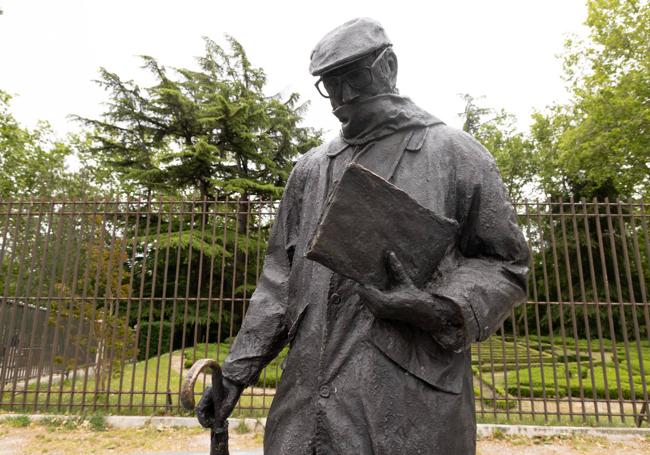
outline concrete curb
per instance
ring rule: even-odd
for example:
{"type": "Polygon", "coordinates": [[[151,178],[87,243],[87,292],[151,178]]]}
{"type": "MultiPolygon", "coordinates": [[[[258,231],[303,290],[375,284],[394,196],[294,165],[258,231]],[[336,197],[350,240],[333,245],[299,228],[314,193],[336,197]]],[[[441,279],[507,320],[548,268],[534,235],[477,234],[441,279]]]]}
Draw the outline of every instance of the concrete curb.
{"type": "MultiPolygon", "coordinates": [[[[528,437],[545,436],[574,436],[579,435],[591,437],[601,437],[611,439],[623,439],[637,437],[650,437],[650,428],[604,427],[547,426],[534,425],[477,424],[477,432],[479,437],[488,437],[498,433],[508,435],[516,435],[528,437]]],[[[129,428],[147,425],[170,427],[196,427],[200,425],[195,417],[153,416],[106,416],[106,423],[113,428],[129,428]]],[[[254,419],[248,418],[243,419],[231,418],[228,425],[232,428],[237,426],[243,421],[251,430],[261,430],[265,428],[267,418],[254,419]]],[[[37,421],[43,418],[61,418],[72,417],[65,415],[41,414],[28,415],[32,421],[37,421]]],[[[0,421],[10,417],[16,417],[25,414],[0,414],[0,421]]]]}
{"type": "Polygon", "coordinates": [[[551,436],[575,436],[579,435],[591,437],[601,437],[611,439],[623,439],[635,437],[650,437],[650,428],[605,427],[591,427],[557,426],[523,425],[488,424],[477,424],[477,433],[479,437],[488,437],[498,433],[509,435],[516,435],[528,437],[551,436]]]}

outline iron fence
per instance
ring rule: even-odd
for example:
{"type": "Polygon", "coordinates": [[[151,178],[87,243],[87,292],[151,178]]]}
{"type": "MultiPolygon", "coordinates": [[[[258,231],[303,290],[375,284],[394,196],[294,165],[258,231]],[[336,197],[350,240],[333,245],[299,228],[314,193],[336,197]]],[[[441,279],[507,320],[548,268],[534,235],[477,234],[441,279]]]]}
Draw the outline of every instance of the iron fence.
{"type": "MultiPolygon", "coordinates": [[[[0,201],[0,409],[30,412],[103,412],[125,414],[182,413],[178,400],[183,373],[196,359],[209,356],[222,362],[239,327],[262,266],[268,234],[277,205],[274,201],[223,200],[211,201],[0,201]]],[[[648,387],[650,380],[650,315],[648,301],[650,242],[647,211],[643,202],[593,201],[516,204],[516,209],[532,253],[528,302],[517,307],[492,338],[471,348],[478,420],[534,421],[641,425],[649,420],[648,387]]],[[[268,412],[279,379],[286,350],[264,370],[255,386],[246,390],[235,412],[239,415],[262,416],[268,412]]]]}

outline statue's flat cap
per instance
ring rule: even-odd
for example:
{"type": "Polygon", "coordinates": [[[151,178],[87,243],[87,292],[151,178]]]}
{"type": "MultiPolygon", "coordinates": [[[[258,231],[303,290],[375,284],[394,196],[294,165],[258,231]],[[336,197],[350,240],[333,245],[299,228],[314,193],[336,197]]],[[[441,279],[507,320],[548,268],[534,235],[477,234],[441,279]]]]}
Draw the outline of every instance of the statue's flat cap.
{"type": "Polygon", "coordinates": [[[354,61],[374,51],[392,45],[382,25],[370,18],[357,18],[343,24],[326,34],[315,47],[311,54],[310,73],[315,76],[354,61]]]}

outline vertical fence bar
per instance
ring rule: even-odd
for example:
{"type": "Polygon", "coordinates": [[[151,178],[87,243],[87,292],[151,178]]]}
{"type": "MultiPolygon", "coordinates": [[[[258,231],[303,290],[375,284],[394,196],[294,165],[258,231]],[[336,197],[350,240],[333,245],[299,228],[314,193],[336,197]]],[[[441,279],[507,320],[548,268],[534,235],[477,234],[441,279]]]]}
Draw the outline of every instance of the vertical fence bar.
{"type": "MultiPolygon", "coordinates": [[[[118,221],[117,210],[114,210],[110,230],[110,235],[108,247],[103,242],[99,243],[101,249],[100,258],[100,264],[104,264],[105,252],[105,248],[109,248],[107,261],[105,267],[105,277],[99,278],[99,281],[104,283],[104,289],[102,293],[102,297],[97,296],[103,303],[101,318],[98,322],[93,315],[92,321],[96,321],[95,325],[99,335],[97,351],[98,354],[96,363],[95,376],[95,389],[93,403],[93,411],[97,411],[98,401],[101,397],[104,401],[103,405],[106,410],[110,397],[110,383],[111,379],[105,369],[110,370],[109,366],[103,364],[107,363],[106,358],[110,359],[110,355],[108,354],[107,331],[110,331],[110,316],[112,297],[112,277],[118,221]]],[[[104,224],[108,224],[110,209],[114,204],[107,200],[104,204],[102,215],[104,220],[104,224]]],[[[98,304],[97,299],[92,307],[96,314],[98,304]]]]}
{"type": "MultiPolygon", "coordinates": [[[[611,350],[615,368],[614,370],[615,374],[620,417],[624,422],[624,407],[621,386],[620,374],[618,366],[619,365],[616,340],[616,336],[613,318],[613,308],[610,294],[609,281],[607,270],[607,262],[605,256],[605,250],[601,224],[600,220],[601,216],[598,202],[594,198],[594,203],[596,214],[596,229],[598,241],[600,259],[602,271],[605,298],[607,305],[607,313],[608,323],[611,339],[611,350]]],[[[607,364],[603,364],[603,371],[605,372],[607,364]]]]}
{"type": "MultiPolygon", "coordinates": [[[[45,347],[49,332],[49,320],[52,309],[52,300],[54,289],[54,284],[58,262],[60,247],[60,239],[63,228],[64,219],[59,213],[55,238],[54,243],[54,254],[49,272],[49,280],[47,284],[48,292],[47,296],[45,313],[41,330],[41,336],[40,345],[45,347]]],[[[38,402],[41,386],[41,380],[45,373],[44,370],[45,362],[47,362],[48,373],[52,369],[52,358],[55,345],[48,339],[49,350],[42,349],[38,361],[34,398],[34,409],[36,409],[38,402]],[[49,353],[49,357],[47,360],[45,355],[49,353]]],[[[56,208],[56,204],[52,203],[50,209],[50,216],[54,217],[56,208]]],[[[46,401],[49,397],[50,396],[46,396],[46,401]]],[[[47,403],[44,408],[47,409],[47,403]]]]}
{"type": "MultiPolygon", "coordinates": [[[[159,201],[159,209],[156,222],[156,231],[154,245],[149,303],[149,315],[147,325],[147,338],[145,344],[144,369],[145,373],[143,377],[143,394],[141,408],[143,411],[147,405],[147,396],[153,394],[147,390],[147,374],[150,361],[151,337],[153,322],[153,310],[156,300],[156,291],[159,265],[160,244],[163,210],[162,201],[159,201]]],[[[168,224],[168,232],[166,244],[166,255],[165,262],[163,266],[163,287],[160,300],[160,317],[158,331],[158,340],[156,354],[156,372],[154,380],[153,403],[152,411],[155,410],[158,399],[158,388],[161,359],[161,349],[164,330],[164,319],[166,303],[166,290],[168,266],[169,250],[171,239],[171,231],[173,224],[171,220],[168,224]]],[[[150,212],[153,208],[149,205],[148,209],[150,212]]],[[[172,356],[171,348],[168,356],[172,356]]],[[[170,322],[173,326],[174,321],[170,322]]]]}
{"type": "MultiPolygon", "coordinates": [[[[84,252],[84,271],[82,280],[80,297],[74,301],[79,302],[79,325],[75,342],[75,356],[80,352],[85,330],[84,325],[87,318],[88,332],[85,340],[84,357],[84,366],[83,377],[87,378],[90,372],[90,368],[89,355],[91,351],[91,338],[94,322],[89,317],[90,310],[86,315],[89,305],[93,305],[94,301],[88,297],[88,293],[92,286],[91,279],[91,268],[90,257],[98,223],[97,222],[96,214],[99,207],[96,199],[91,203],[87,200],[83,201],[82,209],[80,215],[80,219],[84,221],[84,216],[88,216],[91,222],[82,223],[88,226],[86,237],[84,237],[84,232],[80,229],[80,237],[79,241],[84,252]]],[[[70,399],[69,399],[71,409],[74,405],[75,395],[77,391],[78,368],[75,368],[72,374],[70,399]]],[[[79,405],[81,410],[85,409],[85,385],[81,393],[81,402],[79,405]]],[[[88,380],[84,379],[83,386],[88,380]]]]}
{"type": "MultiPolygon", "coordinates": [[[[646,337],[650,348],[650,312],[648,302],[646,283],[646,279],[644,271],[643,262],[641,255],[641,247],[637,230],[636,221],[636,217],[632,211],[631,216],[631,227],[635,258],[635,264],[638,275],[638,284],[642,301],[644,321],[646,328],[646,337]]],[[[641,221],[641,231],[646,239],[647,241],[648,232],[645,220],[644,206],[641,202],[639,206],[641,221]]],[[[650,260],[650,255],[645,258],[650,260]]]]}
{"type": "MultiPolygon", "coordinates": [[[[205,240],[205,233],[207,210],[207,197],[205,194],[201,202],[200,218],[201,220],[200,237],[198,243],[197,241],[199,252],[195,304],[194,326],[192,360],[197,359],[197,346],[199,342],[199,334],[200,308],[202,300],[202,291],[204,252],[206,243],[205,240]]],[[[181,365],[181,374],[183,370],[181,365]]]]}
{"type": "MultiPolygon", "coordinates": [[[[16,323],[18,308],[22,303],[22,308],[21,317],[27,310],[27,305],[24,299],[20,299],[20,292],[24,271],[25,258],[28,257],[29,243],[28,239],[30,234],[31,218],[33,203],[29,202],[27,206],[27,213],[24,215],[26,219],[22,247],[18,255],[18,268],[16,276],[16,282],[13,293],[14,299],[11,306],[11,314],[9,318],[8,332],[12,338],[12,344],[15,350],[13,369],[10,371],[12,384],[11,387],[11,395],[9,409],[13,411],[17,391],[16,388],[19,370],[19,364],[21,357],[21,353],[23,346],[22,338],[20,332],[16,330],[16,323]]],[[[0,377],[6,378],[6,374],[0,374],[0,377]]],[[[17,230],[16,235],[20,235],[17,230]]],[[[20,216],[23,216],[22,211],[20,216]]],[[[9,267],[8,271],[12,270],[9,267]]]]}
{"type": "Polygon", "coordinates": [[[37,298],[32,299],[34,293],[39,295],[42,273],[42,265],[37,273],[34,269],[37,257],[41,256],[41,265],[45,256],[46,255],[39,255],[38,250],[41,243],[41,237],[44,208],[44,201],[41,199],[39,203],[37,229],[36,237],[34,243],[30,260],[28,283],[24,295],[25,304],[23,318],[21,325],[20,334],[24,333],[26,329],[25,324],[27,314],[28,302],[33,301],[33,317],[31,323],[32,328],[30,332],[28,354],[25,367],[22,402],[20,406],[21,409],[26,409],[27,405],[27,398],[29,394],[29,382],[34,373],[33,362],[33,353],[35,349],[36,325],[37,327],[41,307],[37,298]],[[35,274],[37,275],[36,282],[36,291],[33,293],[31,284],[35,274]]]}
{"type": "MultiPolygon", "coordinates": [[[[238,217],[245,221],[243,255],[243,289],[241,293],[242,297],[241,304],[241,320],[243,321],[245,316],[247,303],[247,286],[248,282],[247,278],[248,270],[250,231],[251,218],[250,201],[245,199],[242,203],[240,200],[239,210],[244,212],[238,214],[238,217]]],[[[253,387],[251,394],[251,402],[250,409],[255,410],[255,390],[253,387]]],[[[266,387],[265,379],[262,383],[262,394],[266,387]]]]}
{"type": "Polygon", "coordinates": [[[25,241],[26,250],[31,240],[31,250],[28,259],[29,264],[26,271],[27,279],[23,292],[16,288],[15,295],[17,300],[23,300],[22,312],[18,332],[20,334],[18,348],[21,355],[21,369],[15,368],[13,391],[17,391],[18,387],[18,382],[22,379],[20,375],[24,375],[25,383],[25,387],[23,388],[21,409],[24,408],[27,400],[29,378],[31,374],[31,355],[33,347],[32,336],[28,337],[23,336],[25,335],[27,321],[30,317],[30,310],[33,310],[32,326],[35,318],[38,318],[39,310],[39,306],[37,300],[32,300],[37,304],[31,304],[33,277],[35,273],[34,268],[38,254],[38,247],[41,235],[42,213],[42,201],[38,202],[37,218],[33,238],[25,241]],[[25,362],[25,350],[29,351],[25,362]]]}
{"type": "MultiPolygon", "coordinates": [[[[589,265],[591,288],[595,305],[595,314],[597,334],[597,338],[599,342],[599,348],[601,364],[603,375],[604,391],[608,422],[612,423],[613,419],[607,374],[607,359],[605,354],[604,339],[604,333],[602,328],[600,308],[601,304],[597,284],[597,277],[593,255],[593,249],[591,241],[592,237],[591,231],[589,225],[589,218],[586,201],[582,199],[582,211],[584,222],[585,236],[587,247],[589,265]]],[[[595,213],[593,214],[595,222],[595,230],[599,233],[599,221],[598,208],[597,204],[593,204],[595,213]]],[[[592,371],[592,383],[595,389],[595,371],[592,371]]],[[[598,239],[597,239],[598,246],[600,244],[598,239]]]]}
{"type": "MultiPolygon", "coordinates": [[[[74,223],[67,221],[67,207],[72,206],[72,211],[74,212],[76,202],[72,202],[71,206],[69,202],[63,202],[60,208],[59,215],[62,223],[67,225],[65,236],[63,239],[57,242],[63,244],[63,260],[60,279],[57,290],[55,285],[50,288],[56,303],[56,313],[54,322],[52,346],[53,350],[59,348],[60,323],[65,323],[65,314],[68,309],[69,305],[65,298],[65,286],[69,269],[68,264],[69,264],[71,244],[74,234],[74,223]]],[[[50,400],[52,397],[52,387],[54,384],[54,375],[55,365],[51,363],[49,371],[49,376],[47,385],[46,408],[50,408],[50,400]]],[[[65,379],[62,371],[59,379],[61,382],[65,379]]],[[[59,256],[57,253],[54,258],[59,262],[59,256]]]]}
{"type": "MultiPolygon", "coordinates": [[[[564,298],[562,290],[557,252],[557,244],[555,236],[555,225],[552,206],[553,205],[549,204],[549,216],[551,248],[553,263],[553,270],[559,314],[560,335],[562,339],[562,350],[564,370],[564,378],[566,382],[566,391],[568,400],[569,416],[572,422],[574,415],[573,410],[573,403],[571,391],[571,381],[568,363],[568,356],[566,335],[564,313],[564,298]]],[[[559,417],[565,413],[560,409],[562,401],[558,393],[558,408],[557,413],[559,417]]],[[[560,198],[559,204],[560,206],[564,203],[560,198]]],[[[556,392],[559,388],[556,379],[556,392]]]]}
{"type": "MultiPolygon", "coordinates": [[[[583,423],[586,418],[586,413],[584,395],[584,390],[582,380],[582,374],[581,355],[578,342],[579,335],[578,334],[577,321],[575,307],[575,299],[573,287],[573,277],[569,252],[566,224],[566,216],[564,210],[565,203],[561,199],[560,204],[560,218],[564,261],[569,299],[569,303],[570,315],[576,359],[578,386],[582,418],[583,423]]],[[[568,358],[566,364],[566,371],[567,379],[571,377],[568,365],[568,358]]],[[[569,398],[572,394],[571,383],[567,382],[567,388],[569,391],[569,398]]],[[[578,238],[574,239],[576,252],[579,248],[578,238]]],[[[569,202],[573,207],[573,198],[569,202]]],[[[569,417],[573,420],[573,414],[569,417]]]]}
{"type": "MultiPolygon", "coordinates": [[[[571,197],[571,225],[576,246],[576,260],[578,271],[580,293],[583,321],[585,330],[586,344],[588,356],[589,374],[591,382],[594,408],[594,415],[597,421],[599,420],[599,414],[597,396],[597,389],[595,385],[593,356],[591,334],[589,323],[589,307],[586,292],[583,263],[583,259],[581,250],[582,248],[578,226],[577,214],[575,209],[576,203],[571,197]]],[[[587,417],[584,411],[585,407],[585,397],[582,382],[581,385],[581,398],[583,402],[583,421],[587,417]]],[[[580,377],[582,381],[582,375],[579,373],[580,377]]]]}
{"type": "MultiPolygon", "coordinates": [[[[542,249],[541,255],[542,261],[542,272],[546,305],[546,314],[549,333],[549,341],[551,349],[553,380],[555,395],[555,414],[559,421],[560,418],[560,405],[561,403],[559,394],[557,374],[556,354],[553,325],[553,318],[551,304],[547,262],[545,249],[542,249]]],[[[540,231],[540,242],[543,248],[545,245],[543,224],[541,218],[541,211],[538,203],[537,210],[538,224],[540,231]]],[[[550,217],[551,204],[547,202],[549,213],[549,222],[551,233],[553,228],[552,221],[550,217]]],[[[542,366],[541,371],[543,378],[545,369],[542,366]]],[[[541,330],[539,334],[541,337],[541,330]]]]}
{"type": "MultiPolygon", "coordinates": [[[[168,366],[167,383],[167,390],[171,389],[172,358],[173,346],[173,341],[175,332],[178,297],[179,280],[181,265],[181,244],[180,240],[182,239],[183,231],[183,212],[182,207],[179,216],[179,231],[178,235],[179,239],[177,250],[174,286],[172,304],[172,316],[171,318],[172,324],[170,332],[170,353],[168,366]]],[[[171,210],[170,212],[170,218],[171,216],[171,210]]]]}
{"type": "MultiPolygon", "coordinates": [[[[147,244],[153,243],[153,258],[151,264],[152,269],[150,289],[148,318],[146,323],[147,333],[145,343],[145,354],[143,359],[144,365],[144,371],[142,381],[142,393],[140,407],[141,412],[144,413],[147,405],[147,401],[148,393],[147,389],[148,369],[150,361],[150,343],[153,321],[153,307],[155,300],[155,294],[158,265],[158,259],[160,242],[161,216],[158,216],[156,222],[156,238],[153,242],[149,239],[149,218],[147,224],[147,244]]],[[[141,283],[140,299],[138,317],[138,328],[142,332],[141,322],[142,324],[141,313],[142,305],[144,298],[145,280],[147,257],[143,256],[143,267],[141,283]]],[[[151,215],[152,211],[151,198],[148,198],[147,205],[148,219],[151,215]]],[[[154,403],[157,398],[154,390],[154,403]]],[[[171,229],[171,219],[168,229],[171,229]]],[[[168,237],[167,242],[172,240],[168,237]]],[[[132,389],[132,393],[137,392],[132,389]]]]}
{"type": "MultiPolygon", "coordinates": [[[[536,266],[534,258],[531,262],[531,266],[529,282],[532,281],[533,299],[533,308],[535,320],[535,327],[539,359],[540,377],[542,392],[543,417],[545,422],[548,421],[548,409],[546,397],[546,387],[544,373],[544,364],[543,351],[541,341],[541,320],[539,312],[539,297],[537,287],[537,281],[536,266]]],[[[532,225],[530,210],[530,204],[526,203],[525,209],[526,225],[529,246],[530,250],[534,252],[533,244],[532,225]]],[[[528,373],[531,404],[531,410],[534,419],[536,417],[534,389],[532,376],[534,371],[530,367],[528,373]]],[[[539,246],[539,251],[543,255],[543,245],[540,241],[539,246]]],[[[538,222],[537,231],[539,232],[541,228],[538,222]]],[[[537,211],[539,211],[539,204],[537,204],[537,211]]]]}
{"type": "MultiPolygon", "coordinates": [[[[617,200],[617,211],[622,248],[623,258],[623,262],[629,297],[628,297],[631,309],[633,326],[633,333],[641,378],[641,384],[643,400],[644,404],[648,402],[648,395],[645,378],[645,370],[643,362],[643,357],[640,338],[641,338],[637,311],[637,301],[633,284],[630,258],[629,258],[627,229],[623,217],[623,210],[621,201],[617,200]]],[[[629,344],[626,340],[626,351],[628,372],[630,376],[631,396],[635,422],[642,416],[638,412],[637,414],[635,385],[633,372],[634,366],[631,360],[631,355],[629,351],[629,344]]],[[[623,331],[627,332],[628,328],[624,318],[621,323],[624,324],[623,331]]],[[[621,311],[624,316],[625,308],[621,301],[621,311]]],[[[630,206],[630,217],[631,215],[631,203],[630,206]]]]}
{"type": "MultiPolygon", "coordinates": [[[[165,314],[167,299],[167,290],[169,266],[169,260],[172,230],[173,224],[171,217],[171,208],[170,210],[170,219],[167,226],[167,240],[165,243],[165,256],[163,268],[163,274],[162,289],[160,302],[160,312],[158,338],[158,347],[156,357],[156,370],[154,390],[157,393],[159,385],[160,366],[162,362],[161,358],[162,342],[164,330],[165,314]]],[[[160,235],[163,213],[163,207],[162,202],[159,202],[159,208],[156,232],[156,244],[154,258],[154,273],[152,277],[151,296],[155,297],[156,276],[159,253],[160,235]]],[[[173,353],[173,337],[170,336],[168,348],[169,365],[171,365],[173,353]]],[[[170,321],[170,334],[175,321],[175,313],[170,321]]],[[[149,356],[145,355],[145,368],[149,360],[149,356]]],[[[158,395],[156,393],[154,403],[157,403],[157,399],[158,395]]],[[[166,391],[169,391],[169,387],[167,387],[166,391]]],[[[147,344],[147,350],[150,349],[147,344]]]]}
{"type": "MultiPolygon", "coordinates": [[[[211,233],[210,250],[211,252],[210,257],[208,283],[207,302],[206,329],[204,353],[204,358],[208,358],[208,350],[210,337],[210,333],[212,313],[213,286],[214,282],[214,270],[216,251],[217,251],[216,244],[217,233],[216,229],[218,224],[215,218],[212,223],[211,233]]],[[[216,201],[212,201],[212,206],[209,205],[205,207],[207,212],[205,215],[209,223],[209,216],[211,211],[217,212],[218,208],[216,205],[216,201]]],[[[220,342],[217,338],[215,345],[217,346],[217,357],[218,355],[218,347],[220,342]]],[[[203,383],[205,384],[205,374],[203,383]]]]}
{"type": "MultiPolygon", "coordinates": [[[[12,242],[9,234],[10,230],[13,201],[7,202],[0,200],[0,207],[4,208],[5,212],[0,214],[4,216],[4,220],[2,232],[2,241],[0,245],[0,267],[3,266],[8,243],[15,245],[16,240],[15,235],[12,242]]],[[[0,366],[0,403],[4,403],[3,395],[5,380],[5,372],[8,363],[11,357],[11,336],[6,327],[2,326],[0,333],[0,345],[2,348],[2,363],[0,366]]],[[[10,282],[5,278],[2,288],[0,291],[0,321],[3,321],[5,317],[5,309],[8,305],[5,296],[8,291],[10,282]]],[[[9,274],[11,269],[7,267],[7,274],[9,274]]]]}
{"type": "MultiPolygon", "coordinates": [[[[192,359],[211,352],[210,340],[216,338],[216,358],[222,361],[221,339],[234,335],[248,308],[253,281],[259,278],[263,256],[262,238],[275,207],[273,201],[227,200],[183,201],[157,202],[158,215],[151,203],[111,201],[14,202],[1,201],[0,262],[7,269],[0,308],[0,342],[6,344],[16,328],[21,336],[12,352],[0,358],[0,400],[9,409],[82,411],[86,408],[148,413],[160,409],[171,410],[170,402],[183,371],[186,352],[192,359]],[[133,337],[142,348],[143,362],[128,358],[133,337]],[[166,390],[161,376],[168,342],[166,390]],[[88,360],[88,351],[99,349],[94,366],[88,360]],[[162,233],[166,212],[170,219],[162,233]],[[170,255],[175,247],[175,265],[170,255]]],[[[532,254],[528,303],[516,308],[491,339],[472,348],[478,390],[477,414],[509,419],[525,416],[586,421],[590,418],[639,422],[649,417],[645,351],[650,344],[650,311],[647,294],[647,259],[650,255],[650,240],[644,203],[599,201],[577,203],[572,200],[539,204],[522,203],[520,216],[532,254]]],[[[269,378],[281,376],[275,363],[263,371],[260,386],[248,390],[236,409],[241,413],[265,412],[274,395],[269,378]]]]}
{"type": "MultiPolygon", "coordinates": [[[[131,243],[131,254],[129,266],[130,268],[126,299],[126,305],[123,328],[124,335],[130,334],[130,322],[133,294],[133,290],[135,274],[135,267],[137,255],[137,251],[141,213],[141,198],[138,198],[135,202],[136,207],[134,217],[134,225],[131,243]]],[[[126,368],[126,344],[124,344],[121,352],[120,371],[117,401],[117,412],[120,413],[122,406],[122,397],[125,392],[123,388],[126,368]]],[[[137,365],[138,347],[134,337],[134,345],[133,350],[129,351],[131,356],[130,362],[134,371],[137,365]]],[[[128,223],[125,229],[125,233],[128,233],[128,223]]]]}
{"type": "Polygon", "coordinates": [[[227,227],[228,219],[229,201],[228,196],[226,196],[222,211],[223,221],[223,235],[221,260],[219,299],[218,317],[217,340],[218,338],[217,353],[217,361],[220,362],[220,349],[223,329],[222,325],[224,306],[225,284],[226,276],[225,272],[226,268],[226,262],[228,231],[227,227]]]}
{"type": "MultiPolygon", "coordinates": [[[[627,325],[624,306],[618,261],[618,256],[614,232],[613,221],[613,217],[611,211],[611,202],[606,198],[605,200],[606,206],[607,224],[609,236],[610,249],[612,256],[612,260],[618,303],[620,323],[623,340],[624,354],[626,363],[628,367],[630,366],[629,341],[627,331],[627,325]]],[[[634,416],[638,414],[637,413],[633,377],[628,368],[628,376],[634,416]]],[[[626,414],[625,408],[623,406],[621,419],[624,423],[626,414]]],[[[620,369],[620,363],[618,361],[615,368],[620,369]]],[[[622,393],[622,402],[627,398],[622,393]]],[[[622,389],[623,385],[621,381],[620,388],[622,389]]]]}
{"type": "MultiPolygon", "coordinates": [[[[135,332],[135,339],[134,343],[138,350],[138,354],[136,361],[140,356],[140,338],[142,329],[141,325],[142,321],[142,302],[144,297],[145,279],[147,272],[146,266],[148,259],[150,239],[151,207],[151,197],[149,196],[146,201],[146,207],[145,224],[143,237],[143,249],[138,290],[135,332]]],[[[129,402],[128,407],[129,411],[134,410],[134,404],[136,377],[136,365],[134,365],[131,371],[129,402]]]]}
{"type": "MultiPolygon", "coordinates": [[[[77,278],[80,258],[81,241],[77,241],[76,248],[71,248],[67,250],[69,252],[75,250],[74,257],[73,269],[70,288],[67,294],[63,292],[63,298],[68,299],[68,314],[63,346],[63,358],[64,362],[68,363],[67,353],[69,342],[69,336],[73,319],[76,289],[77,278]]],[[[69,214],[72,231],[70,242],[73,242],[75,237],[74,234],[76,225],[75,220],[78,204],[75,200],[72,204],[72,212],[69,214]]],[[[57,405],[57,410],[61,409],[64,385],[65,382],[62,376],[59,386],[57,405]]],[[[72,370],[76,369],[76,358],[72,361],[75,362],[72,370]]],[[[66,379],[68,369],[66,364],[66,379]]],[[[80,316],[80,324],[82,319],[80,316]]]]}
{"type": "MultiPolygon", "coordinates": [[[[189,202],[190,212],[190,218],[188,238],[187,269],[186,275],[185,294],[183,301],[184,303],[181,346],[180,361],[181,375],[184,359],[186,344],[186,338],[188,319],[188,310],[190,295],[192,273],[192,263],[193,243],[194,227],[195,205],[193,201],[189,202]]],[[[177,391],[178,396],[180,396],[182,381],[179,381],[177,391]]],[[[180,411],[180,401],[178,404],[178,408],[180,411]]]]}
{"type": "MultiPolygon", "coordinates": [[[[124,210],[120,209],[121,203],[119,200],[114,203],[114,229],[123,231],[120,236],[115,238],[120,240],[111,246],[111,258],[109,261],[109,271],[107,275],[107,288],[105,306],[106,321],[105,326],[109,332],[105,334],[109,340],[107,350],[108,359],[107,364],[108,371],[106,375],[107,386],[106,389],[107,398],[104,404],[105,412],[112,406],[110,402],[112,398],[119,399],[119,392],[113,390],[113,368],[115,361],[115,334],[118,330],[122,287],[123,273],[127,245],[126,234],[130,209],[130,197],[127,197],[124,210]],[[117,248],[117,257],[112,256],[117,248]],[[119,222],[123,215],[125,222],[119,222]],[[115,273],[113,267],[119,268],[115,273]]],[[[122,343],[128,343],[128,337],[124,332],[122,343]]]]}
{"type": "MultiPolygon", "coordinates": [[[[648,343],[648,348],[650,348],[650,312],[649,308],[643,263],[641,257],[641,248],[636,229],[634,212],[632,212],[631,220],[635,255],[635,260],[638,276],[640,292],[642,300],[644,320],[646,328],[646,336],[648,343]]],[[[649,233],[647,228],[645,207],[642,201],[639,206],[641,221],[641,229],[645,239],[646,249],[646,260],[650,260],[650,242],[648,238],[649,233]]],[[[644,405],[645,409],[645,416],[640,415],[636,423],[640,427],[644,417],[650,425],[650,403],[647,399],[644,405]]],[[[642,379],[647,386],[647,376],[644,376],[642,379]]]]}
{"type": "MultiPolygon", "coordinates": [[[[35,305],[38,310],[43,308],[40,303],[43,288],[44,278],[46,274],[46,261],[49,251],[49,241],[51,236],[53,221],[53,213],[52,204],[50,203],[47,210],[46,230],[44,234],[44,244],[42,248],[37,283],[35,305]]],[[[32,357],[32,350],[30,350],[30,355],[28,361],[30,368],[30,375],[26,376],[24,385],[23,385],[25,392],[22,406],[26,410],[29,381],[35,376],[40,377],[41,372],[39,367],[43,364],[38,360],[42,357],[45,350],[45,346],[41,341],[38,357],[32,357]]],[[[33,322],[32,327],[32,332],[30,336],[30,347],[36,346],[38,329],[41,325],[37,317],[33,322]]],[[[43,314],[39,311],[35,312],[44,319],[43,324],[47,323],[47,311],[43,314]]],[[[35,398],[32,409],[37,410],[37,400],[35,398]]],[[[37,398],[38,394],[37,390],[35,390],[32,397],[37,398]]]]}

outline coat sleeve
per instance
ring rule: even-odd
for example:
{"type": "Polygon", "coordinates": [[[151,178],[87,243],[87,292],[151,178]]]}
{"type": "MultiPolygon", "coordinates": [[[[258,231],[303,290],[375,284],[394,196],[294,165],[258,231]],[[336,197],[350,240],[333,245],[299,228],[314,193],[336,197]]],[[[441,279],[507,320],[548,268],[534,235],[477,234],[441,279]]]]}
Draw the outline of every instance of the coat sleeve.
{"type": "Polygon", "coordinates": [[[288,283],[299,218],[302,190],[302,170],[301,159],[295,167],[288,180],[270,235],[262,272],[250,302],[240,330],[222,367],[222,374],[232,381],[244,386],[248,386],[255,383],[261,371],[282,349],[288,342],[288,330],[286,322],[286,312],[288,296],[288,283]]]}
{"type": "Polygon", "coordinates": [[[508,198],[494,161],[488,151],[470,136],[464,133],[460,133],[453,138],[451,145],[458,160],[456,175],[456,217],[459,221],[461,229],[458,247],[440,264],[438,276],[429,286],[429,291],[435,296],[452,302],[460,308],[463,321],[462,330],[453,330],[453,336],[463,338],[452,344],[468,347],[470,343],[487,339],[501,324],[510,313],[513,306],[524,301],[526,297],[529,256],[529,250],[524,237],[517,224],[515,212],[508,198]]]}

